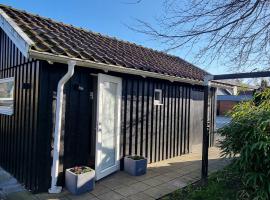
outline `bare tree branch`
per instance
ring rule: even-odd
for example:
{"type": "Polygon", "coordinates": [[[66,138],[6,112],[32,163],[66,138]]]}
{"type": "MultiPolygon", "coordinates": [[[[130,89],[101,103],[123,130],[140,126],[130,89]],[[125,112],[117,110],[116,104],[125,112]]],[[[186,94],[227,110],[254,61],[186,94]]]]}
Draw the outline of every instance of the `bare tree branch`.
{"type": "Polygon", "coordinates": [[[270,0],[231,0],[227,1],[213,0],[164,0],[164,14],[157,19],[157,24],[153,24],[137,19],[137,27],[130,27],[132,30],[149,35],[153,38],[159,40],[167,46],[167,51],[187,47],[195,49],[195,56],[199,61],[203,60],[209,63],[221,59],[223,63],[230,65],[234,65],[234,70],[252,70],[256,68],[261,69],[269,68],[270,60],[270,53],[269,49],[270,41],[270,0]]]}

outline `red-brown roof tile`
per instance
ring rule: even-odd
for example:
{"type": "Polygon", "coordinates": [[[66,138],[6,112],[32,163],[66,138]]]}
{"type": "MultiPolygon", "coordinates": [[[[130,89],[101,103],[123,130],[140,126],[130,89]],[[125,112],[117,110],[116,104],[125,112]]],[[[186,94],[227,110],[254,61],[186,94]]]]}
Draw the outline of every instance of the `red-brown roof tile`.
{"type": "Polygon", "coordinates": [[[178,57],[137,45],[136,44],[120,40],[82,29],[78,28],[35,15],[9,7],[0,4],[0,7],[27,35],[35,44],[30,48],[33,50],[71,57],[114,65],[119,65],[124,67],[137,69],[169,75],[198,80],[203,80],[204,75],[208,73],[178,57]]]}

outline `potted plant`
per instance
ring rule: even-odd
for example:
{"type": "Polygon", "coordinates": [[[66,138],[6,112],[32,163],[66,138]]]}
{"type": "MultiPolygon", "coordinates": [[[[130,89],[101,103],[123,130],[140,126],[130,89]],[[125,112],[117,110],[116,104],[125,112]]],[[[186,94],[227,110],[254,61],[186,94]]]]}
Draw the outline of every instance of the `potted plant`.
{"type": "Polygon", "coordinates": [[[94,189],[95,179],[95,171],[89,167],[85,166],[77,166],[79,167],[75,167],[68,169],[66,169],[65,174],[65,180],[66,188],[72,193],[76,195],[81,194],[86,192],[91,191],[94,189]]]}
{"type": "Polygon", "coordinates": [[[124,159],[124,170],[130,174],[131,175],[135,176],[139,176],[145,174],[147,169],[147,158],[146,158],[142,156],[135,155],[133,156],[126,156],[124,159]]]}

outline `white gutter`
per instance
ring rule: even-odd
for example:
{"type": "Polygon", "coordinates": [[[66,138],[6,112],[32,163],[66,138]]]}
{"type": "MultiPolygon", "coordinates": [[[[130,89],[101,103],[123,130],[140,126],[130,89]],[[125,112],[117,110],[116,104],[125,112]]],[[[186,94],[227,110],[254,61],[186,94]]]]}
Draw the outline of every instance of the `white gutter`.
{"type": "MultiPolygon", "coordinates": [[[[41,52],[33,50],[30,49],[29,54],[32,58],[49,61],[50,62],[66,63],[68,59],[69,60],[73,60],[76,61],[76,65],[79,66],[100,69],[106,72],[110,71],[129,74],[141,76],[145,78],[148,77],[160,79],[167,80],[174,82],[188,83],[192,85],[198,85],[202,86],[204,85],[204,81],[192,79],[169,75],[162,74],[136,69],[124,67],[118,65],[114,65],[102,63],[99,63],[87,60],[84,60],[76,58],[72,58],[65,56],[60,55],[56,55],[49,53],[41,52]]],[[[212,82],[211,85],[213,87],[223,88],[228,89],[232,89],[229,86],[217,83],[212,82]]]]}
{"type": "MultiPolygon", "coordinates": [[[[161,74],[158,73],[141,70],[114,65],[107,64],[103,63],[99,63],[91,61],[79,59],[77,58],[72,58],[65,56],[60,55],[56,55],[49,53],[41,52],[33,50],[30,50],[29,54],[32,58],[49,61],[49,62],[53,62],[66,63],[67,60],[72,60],[76,61],[77,65],[79,66],[92,68],[104,70],[106,72],[110,71],[123,73],[141,76],[145,78],[148,77],[160,79],[167,80],[174,82],[188,83],[192,85],[198,85],[202,86],[204,85],[204,81],[174,76],[161,74]]],[[[231,89],[233,88],[225,84],[215,82],[211,82],[211,86],[217,88],[231,89]]]]}
{"type": "Polygon", "coordinates": [[[73,60],[76,61],[76,65],[79,66],[100,69],[106,72],[110,71],[123,73],[142,76],[143,77],[149,77],[161,79],[166,80],[168,80],[172,82],[176,81],[177,82],[181,82],[188,83],[194,85],[203,85],[203,81],[192,79],[175,76],[156,73],[155,72],[151,72],[138,69],[129,68],[117,65],[113,65],[109,64],[94,62],[95,61],[84,60],[77,58],[72,58],[65,56],[60,55],[56,55],[49,53],[41,52],[33,50],[30,50],[29,53],[30,57],[37,59],[44,60],[61,63],[66,63],[68,59],[69,60],[73,60]]]}
{"type": "Polygon", "coordinates": [[[51,188],[47,191],[50,193],[60,193],[62,189],[62,187],[61,186],[57,186],[57,182],[59,165],[59,158],[60,146],[61,126],[62,118],[63,98],[63,91],[65,83],[73,76],[74,72],[74,68],[76,64],[76,62],[71,60],[69,61],[68,62],[68,70],[66,74],[62,77],[58,83],[57,90],[56,114],[55,126],[54,135],[54,140],[53,159],[53,163],[51,171],[51,178],[52,176],[51,183],[51,188]]]}

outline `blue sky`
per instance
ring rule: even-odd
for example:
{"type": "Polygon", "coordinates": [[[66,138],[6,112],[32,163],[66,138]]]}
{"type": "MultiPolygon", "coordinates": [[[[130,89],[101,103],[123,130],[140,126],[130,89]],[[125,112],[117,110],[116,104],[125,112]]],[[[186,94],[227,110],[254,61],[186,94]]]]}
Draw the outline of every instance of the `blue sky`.
{"type": "MultiPolygon", "coordinates": [[[[137,18],[151,23],[155,23],[155,19],[162,13],[162,0],[144,0],[138,4],[129,4],[126,2],[134,2],[137,0],[43,0],[45,1],[37,0],[3,0],[5,1],[0,1],[2,4],[9,5],[16,8],[25,10],[32,13],[51,18],[55,20],[60,21],[107,35],[139,44],[144,46],[160,50],[165,48],[161,45],[160,41],[150,39],[148,36],[130,30],[126,25],[132,26],[136,24],[135,19],[137,18]]],[[[223,73],[227,71],[216,63],[206,67],[200,64],[200,67],[214,74],[223,73]]],[[[194,63],[192,56],[186,53],[187,49],[179,49],[170,53],[183,58],[192,63],[194,63]]]]}

